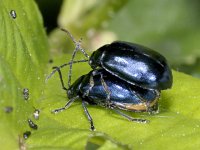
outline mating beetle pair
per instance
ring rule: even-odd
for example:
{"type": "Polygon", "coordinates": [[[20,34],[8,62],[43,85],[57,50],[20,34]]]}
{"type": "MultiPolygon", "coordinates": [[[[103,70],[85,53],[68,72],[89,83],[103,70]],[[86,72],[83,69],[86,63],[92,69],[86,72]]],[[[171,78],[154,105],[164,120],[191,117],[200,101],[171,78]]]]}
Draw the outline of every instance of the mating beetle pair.
{"type": "Polygon", "coordinates": [[[77,42],[70,33],[66,30],[62,29],[63,31],[67,32],[74,42],[76,47],[73,53],[72,58],[70,62],[59,67],[54,67],[55,70],[50,74],[48,78],[49,78],[57,71],[58,71],[63,89],[67,91],[67,93],[69,100],[65,106],[61,108],[57,109],[52,112],[56,113],[66,109],[78,98],[82,99],[82,105],[87,116],[90,122],[91,130],[95,130],[92,118],[87,110],[86,103],[99,105],[102,106],[107,107],[113,110],[117,113],[132,121],[143,123],[147,123],[147,120],[143,119],[132,118],[118,110],[121,109],[130,111],[139,112],[146,111],[151,113],[158,111],[158,100],[160,95],[160,91],[172,87],[172,74],[166,60],[163,56],[156,52],[150,49],[136,44],[118,41],[107,45],[105,45],[100,48],[92,53],[90,58],[85,51],[80,47],[80,41],[77,42]],[[93,70],[87,74],[82,76],[78,79],[71,85],[71,78],[72,64],[80,62],[86,62],[88,61],[93,70]],[[64,85],[60,69],[66,65],[70,65],[69,73],[68,77],[68,90],[64,85]],[[83,53],[89,60],[74,61],[75,55],[78,50],[81,50],[83,53]]]}

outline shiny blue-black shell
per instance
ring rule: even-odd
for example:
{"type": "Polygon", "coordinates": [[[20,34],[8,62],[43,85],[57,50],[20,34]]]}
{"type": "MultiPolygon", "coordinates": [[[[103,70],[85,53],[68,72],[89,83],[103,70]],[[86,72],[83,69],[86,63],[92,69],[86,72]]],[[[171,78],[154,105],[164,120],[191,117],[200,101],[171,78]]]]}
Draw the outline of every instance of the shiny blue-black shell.
{"type": "Polygon", "coordinates": [[[147,104],[149,102],[150,103],[155,100],[159,98],[158,92],[154,90],[145,89],[129,84],[125,81],[118,78],[112,75],[103,69],[98,69],[100,70],[93,70],[87,74],[82,76],[73,83],[68,91],[68,98],[72,98],[78,95],[85,100],[91,104],[103,105],[106,104],[106,99],[108,94],[106,92],[102,84],[101,79],[101,74],[108,88],[111,93],[109,101],[112,103],[127,104],[137,105],[144,102],[144,100],[147,104]],[[92,76],[93,81],[93,85],[92,86],[90,82],[92,76]],[[89,91],[88,93],[88,89],[90,89],[89,91]]]}
{"type": "Polygon", "coordinates": [[[131,84],[147,89],[153,89],[162,90],[166,89],[171,88],[173,80],[172,73],[170,68],[166,60],[162,55],[157,52],[143,46],[137,44],[119,41],[117,41],[110,44],[105,45],[94,51],[90,58],[89,63],[93,69],[100,67],[104,69],[108,72],[117,77],[131,84]]]}

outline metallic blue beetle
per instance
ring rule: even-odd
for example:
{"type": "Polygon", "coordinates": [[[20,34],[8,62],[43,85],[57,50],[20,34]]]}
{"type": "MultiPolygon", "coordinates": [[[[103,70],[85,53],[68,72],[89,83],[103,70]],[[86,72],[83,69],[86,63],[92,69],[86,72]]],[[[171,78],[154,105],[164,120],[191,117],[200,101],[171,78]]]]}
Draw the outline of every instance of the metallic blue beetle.
{"type": "Polygon", "coordinates": [[[129,43],[127,42],[117,41],[110,44],[104,46],[93,52],[89,60],[89,63],[93,69],[100,67],[104,68],[107,71],[113,75],[131,84],[147,89],[152,89],[163,90],[169,88],[171,88],[173,79],[172,78],[172,74],[171,70],[168,65],[166,60],[163,56],[156,52],[150,49],[137,44],[129,43]]]}
{"type": "Polygon", "coordinates": [[[135,111],[148,111],[150,107],[154,106],[157,102],[160,94],[157,90],[149,90],[134,86],[135,85],[128,84],[124,81],[119,79],[116,77],[111,75],[103,69],[98,69],[100,70],[93,70],[91,71],[87,74],[82,76],[74,82],[68,90],[67,92],[68,94],[68,98],[70,99],[78,95],[82,98],[87,100],[86,101],[90,104],[94,104],[92,103],[102,106],[106,106],[110,105],[110,106],[119,108],[120,109],[135,111]],[[110,90],[110,94],[108,98],[108,93],[110,90]]]}
{"type": "Polygon", "coordinates": [[[110,74],[103,69],[93,70],[77,79],[68,89],[65,88],[63,83],[61,71],[60,71],[59,67],[56,67],[57,71],[59,72],[61,83],[63,87],[67,92],[67,97],[68,95],[69,100],[65,106],[61,108],[55,110],[52,112],[57,113],[66,109],[77,99],[81,98],[82,102],[82,105],[91,125],[91,130],[95,129],[92,118],[89,113],[87,109],[86,104],[97,105],[109,108],[113,110],[117,113],[130,120],[136,122],[144,123],[148,122],[146,119],[133,118],[123,113],[118,110],[119,109],[137,112],[141,112],[145,111],[150,113],[158,110],[157,104],[160,93],[158,90],[149,90],[138,87],[128,83],[110,74]]]}

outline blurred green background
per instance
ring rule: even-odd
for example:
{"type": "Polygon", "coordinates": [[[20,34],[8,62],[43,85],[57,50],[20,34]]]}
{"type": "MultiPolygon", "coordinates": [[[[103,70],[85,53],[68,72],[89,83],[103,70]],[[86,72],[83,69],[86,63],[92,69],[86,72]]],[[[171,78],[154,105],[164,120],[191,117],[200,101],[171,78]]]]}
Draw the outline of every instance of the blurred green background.
{"type": "Polygon", "coordinates": [[[67,29],[77,38],[83,38],[83,47],[88,50],[94,50],[103,45],[104,44],[117,40],[128,41],[141,44],[156,50],[158,51],[166,57],[174,70],[180,71],[200,78],[200,21],[199,17],[200,15],[200,0],[194,0],[191,1],[187,0],[142,0],[144,1],[136,0],[88,0],[84,1],[80,0],[59,0],[55,1],[43,0],[36,0],[42,13],[44,19],[44,23],[49,36],[52,57],[61,52],[68,52],[73,49],[72,43],[66,40],[66,35],[60,31],[57,27],[62,27],[67,29]]]}

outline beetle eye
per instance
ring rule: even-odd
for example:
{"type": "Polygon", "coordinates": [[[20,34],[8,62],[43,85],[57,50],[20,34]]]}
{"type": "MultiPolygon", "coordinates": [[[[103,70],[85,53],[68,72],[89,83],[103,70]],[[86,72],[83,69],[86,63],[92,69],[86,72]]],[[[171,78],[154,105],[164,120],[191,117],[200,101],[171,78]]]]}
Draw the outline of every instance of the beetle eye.
{"type": "Polygon", "coordinates": [[[94,61],[90,59],[89,61],[89,65],[90,65],[92,69],[95,69],[97,66],[94,61]]]}

